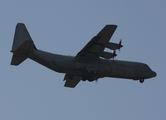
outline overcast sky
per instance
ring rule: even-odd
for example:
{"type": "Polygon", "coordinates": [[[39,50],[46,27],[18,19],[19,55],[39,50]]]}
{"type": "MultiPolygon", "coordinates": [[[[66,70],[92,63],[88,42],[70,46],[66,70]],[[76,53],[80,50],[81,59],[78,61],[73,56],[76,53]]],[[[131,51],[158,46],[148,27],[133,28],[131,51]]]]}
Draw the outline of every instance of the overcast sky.
{"type": "Polygon", "coordinates": [[[79,0],[66,1],[56,0],[45,0],[35,1],[15,0],[11,1],[7,0],[1,0],[0,5],[0,53],[1,57],[0,68],[0,119],[3,120],[162,120],[166,119],[166,103],[166,81],[165,77],[166,65],[166,57],[165,53],[166,49],[166,4],[165,0],[140,0],[136,2],[132,0],[121,1],[113,0],[106,0],[102,1],[96,0],[89,0],[85,1],[79,0]],[[10,65],[12,54],[10,52],[12,45],[15,27],[18,22],[26,23],[25,24],[37,48],[43,50],[54,53],[69,55],[76,55],[86,44],[90,39],[94,36],[107,24],[114,24],[119,25],[110,41],[114,42],[118,42],[119,38],[122,38],[123,47],[119,53],[118,50],[116,59],[121,60],[137,61],[145,63],[149,65],[151,69],[157,72],[157,77],[148,80],[141,84],[137,81],[113,78],[103,78],[96,82],[81,82],[73,89],[63,87],[64,85],[63,79],[64,75],[50,70],[33,61],[28,59],[18,66],[12,66],[10,65]]]}

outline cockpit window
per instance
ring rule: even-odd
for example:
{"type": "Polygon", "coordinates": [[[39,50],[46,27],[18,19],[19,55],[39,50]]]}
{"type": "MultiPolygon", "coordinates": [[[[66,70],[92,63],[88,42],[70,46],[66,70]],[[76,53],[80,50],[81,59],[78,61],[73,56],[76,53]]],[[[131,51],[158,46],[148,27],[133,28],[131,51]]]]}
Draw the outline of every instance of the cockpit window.
{"type": "Polygon", "coordinates": [[[144,64],[145,67],[149,70],[151,70],[147,64],[144,64]]]}

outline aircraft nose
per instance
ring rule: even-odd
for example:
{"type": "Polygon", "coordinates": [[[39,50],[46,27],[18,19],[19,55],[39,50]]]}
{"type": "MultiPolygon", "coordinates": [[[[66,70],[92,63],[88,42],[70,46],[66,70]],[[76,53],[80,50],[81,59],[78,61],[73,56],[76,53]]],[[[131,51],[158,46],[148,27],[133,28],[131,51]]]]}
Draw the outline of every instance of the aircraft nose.
{"type": "Polygon", "coordinates": [[[152,76],[155,77],[157,76],[157,73],[153,71],[152,72],[152,76]]]}

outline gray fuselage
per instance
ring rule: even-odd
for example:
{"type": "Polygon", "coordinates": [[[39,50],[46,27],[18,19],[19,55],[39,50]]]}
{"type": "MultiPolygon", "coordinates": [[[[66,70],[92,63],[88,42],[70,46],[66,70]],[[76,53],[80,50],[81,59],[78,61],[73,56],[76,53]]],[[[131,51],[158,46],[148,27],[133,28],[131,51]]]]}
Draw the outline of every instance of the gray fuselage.
{"type": "Polygon", "coordinates": [[[53,70],[57,72],[71,74],[77,75],[81,77],[82,77],[83,80],[92,80],[90,81],[96,80],[99,78],[106,77],[125,78],[130,79],[137,80],[150,78],[156,76],[156,73],[149,68],[149,66],[143,63],[137,62],[122,61],[116,60],[106,60],[101,58],[95,59],[97,58],[78,58],[71,56],[67,56],[49,53],[44,51],[39,50],[35,50],[30,54],[29,58],[53,70]]]}

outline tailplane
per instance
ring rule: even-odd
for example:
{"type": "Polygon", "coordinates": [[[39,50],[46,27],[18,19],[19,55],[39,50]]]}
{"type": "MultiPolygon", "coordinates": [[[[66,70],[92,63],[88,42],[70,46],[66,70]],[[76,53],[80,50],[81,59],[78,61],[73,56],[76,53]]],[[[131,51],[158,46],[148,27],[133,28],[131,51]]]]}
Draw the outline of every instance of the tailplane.
{"type": "Polygon", "coordinates": [[[24,24],[22,23],[18,23],[16,27],[14,38],[11,52],[13,53],[11,64],[12,65],[18,65],[28,58],[30,53],[35,49],[36,49],[36,48],[31,38],[31,37],[28,32],[24,24]]]}

